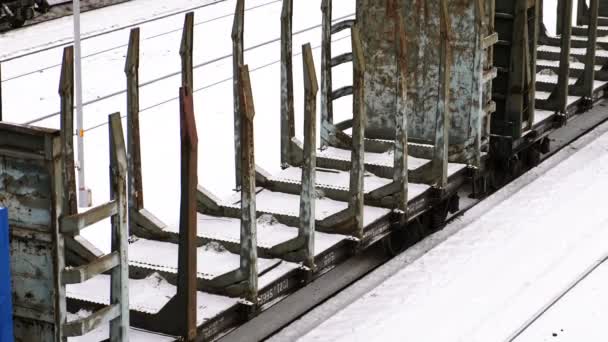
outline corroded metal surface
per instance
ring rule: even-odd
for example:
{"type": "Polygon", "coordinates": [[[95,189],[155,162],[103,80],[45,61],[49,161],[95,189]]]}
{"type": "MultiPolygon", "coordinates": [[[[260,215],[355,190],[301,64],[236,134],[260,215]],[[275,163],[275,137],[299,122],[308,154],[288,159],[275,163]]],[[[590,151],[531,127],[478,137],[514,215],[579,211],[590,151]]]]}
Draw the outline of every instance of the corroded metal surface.
{"type": "MultiPolygon", "coordinates": [[[[405,0],[382,2],[367,0],[358,0],[358,8],[366,9],[358,12],[357,20],[365,29],[362,33],[362,41],[368,62],[366,77],[368,81],[365,92],[368,115],[366,136],[370,138],[392,139],[395,134],[394,114],[397,108],[397,54],[392,36],[389,32],[393,32],[396,24],[394,12],[404,13],[406,23],[408,62],[408,131],[410,141],[433,144],[435,139],[437,106],[439,102],[441,65],[440,46],[440,1],[405,0]]],[[[450,64],[450,94],[448,102],[450,114],[449,140],[456,160],[470,161],[476,158],[475,149],[489,133],[482,123],[486,121],[486,105],[489,101],[490,88],[485,86],[488,80],[484,78],[483,60],[487,60],[489,51],[481,47],[481,43],[490,33],[487,27],[480,26],[481,19],[489,22],[489,11],[477,2],[448,1],[447,5],[450,22],[449,31],[452,37],[450,64]]]]}
{"type": "Polygon", "coordinates": [[[293,0],[283,0],[283,4],[281,16],[281,111],[281,165],[285,168],[292,164],[291,140],[295,137],[295,129],[293,83],[292,40],[293,0]]]}
{"type": "Polygon", "coordinates": [[[315,175],[316,169],[316,98],[318,91],[318,86],[312,51],[310,44],[305,44],[302,48],[304,71],[305,105],[304,111],[305,115],[304,120],[304,154],[302,172],[302,190],[300,200],[300,218],[299,235],[303,239],[305,254],[305,264],[311,268],[315,267],[314,262],[315,252],[314,243],[315,221],[314,217],[315,213],[316,179],[315,175]]]}
{"type": "Polygon", "coordinates": [[[353,123],[350,182],[350,193],[349,208],[354,219],[352,230],[355,236],[362,237],[363,231],[364,185],[365,163],[364,157],[365,153],[364,146],[364,138],[367,119],[366,120],[367,107],[364,102],[364,91],[366,83],[366,61],[360,36],[358,23],[352,29],[351,38],[353,49],[353,123]]]}
{"type": "MultiPolygon", "coordinates": [[[[130,33],[129,43],[125,68],[127,83],[127,143],[128,165],[128,194],[129,208],[136,210],[142,209],[144,205],[143,200],[143,188],[141,170],[141,160],[139,118],[139,51],[140,33],[139,28],[133,28],[130,33]]],[[[132,221],[134,218],[130,216],[129,220],[132,221]]],[[[133,222],[128,225],[133,227],[133,222]]]]}
{"type": "Polygon", "coordinates": [[[123,341],[128,341],[129,313],[129,294],[128,243],[129,238],[127,218],[127,209],[128,205],[126,188],[127,168],[127,153],[124,140],[120,114],[116,113],[109,116],[110,150],[110,199],[116,201],[118,209],[117,214],[111,217],[111,249],[119,254],[120,264],[111,271],[110,305],[118,307],[118,316],[110,321],[110,341],[114,342],[123,341]]]}
{"type": "Polygon", "coordinates": [[[242,105],[239,86],[240,67],[244,65],[244,36],[244,0],[237,0],[231,37],[232,37],[233,47],[233,84],[234,118],[235,167],[235,178],[236,190],[240,189],[241,185],[240,168],[241,170],[241,142],[239,139],[240,133],[242,105]]]}
{"type": "Polygon", "coordinates": [[[404,19],[401,14],[396,14],[395,38],[397,53],[397,68],[398,72],[397,93],[397,97],[395,117],[395,136],[394,159],[394,170],[393,181],[399,183],[395,207],[407,214],[408,190],[408,141],[407,98],[407,78],[408,70],[406,33],[404,19]]]}
{"type": "Polygon", "coordinates": [[[331,51],[331,37],[332,15],[332,0],[322,0],[321,8],[322,14],[322,23],[321,62],[321,149],[329,145],[331,130],[329,125],[333,123],[333,106],[331,96],[332,88],[331,65],[332,54],[331,51]]]}
{"type": "Polygon", "coordinates": [[[248,66],[244,65],[239,68],[239,96],[241,105],[241,149],[242,167],[240,175],[242,187],[241,196],[241,269],[244,273],[247,284],[247,289],[246,298],[253,302],[257,302],[258,281],[257,258],[257,230],[256,225],[257,219],[255,198],[256,194],[256,188],[254,148],[254,136],[253,121],[255,113],[248,66]]]}
{"type": "Polygon", "coordinates": [[[198,139],[193,104],[193,98],[188,87],[184,86],[180,90],[180,116],[181,138],[181,188],[180,211],[179,244],[176,304],[181,310],[177,311],[181,317],[177,320],[182,337],[187,341],[193,340],[196,336],[197,330],[197,237],[197,223],[196,188],[198,184],[197,172],[198,168],[198,139]]]}
{"type": "Polygon", "coordinates": [[[182,76],[182,87],[188,87],[192,93],[194,92],[193,77],[193,46],[194,42],[193,40],[194,32],[193,34],[194,26],[194,12],[188,12],[185,17],[180,48],[180,54],[182,66],[181,74],[182,76]]]}

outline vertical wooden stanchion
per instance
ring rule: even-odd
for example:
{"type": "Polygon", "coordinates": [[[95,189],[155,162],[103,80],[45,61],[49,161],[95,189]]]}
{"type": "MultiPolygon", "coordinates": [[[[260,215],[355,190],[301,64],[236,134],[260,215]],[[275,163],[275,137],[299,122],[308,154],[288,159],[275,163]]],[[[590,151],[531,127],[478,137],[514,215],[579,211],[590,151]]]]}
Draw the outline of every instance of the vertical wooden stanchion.
{"type": "Polygon", "coordinates": [[[182,316],[177,320],[181,325],[179,329],[183,338],[188,341],[195,340],[197,332],[197,249],[197,200],[196,196],[198,181],[197,173],[198,139],[194,112],[192,95],[188,87],[181,87],[180,92],[181,169],[181,186],[180,215],[177,290],[177,305],[182,316]]]}

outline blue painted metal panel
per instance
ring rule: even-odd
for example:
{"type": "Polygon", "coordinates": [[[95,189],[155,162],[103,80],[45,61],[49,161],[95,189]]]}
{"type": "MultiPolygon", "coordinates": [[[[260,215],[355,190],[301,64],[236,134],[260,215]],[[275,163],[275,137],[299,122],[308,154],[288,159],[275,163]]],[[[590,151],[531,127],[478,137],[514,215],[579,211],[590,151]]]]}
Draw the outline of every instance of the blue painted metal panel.
{"type": "Polygon", "coordinates": [[[5,342],[14,342],[13,329],[12,313],[13,309],[12,302],[11,283],[10,260],[9,240],[8,217],[8,210],[5,208],[0,208],[0,341],[5,342]]]}

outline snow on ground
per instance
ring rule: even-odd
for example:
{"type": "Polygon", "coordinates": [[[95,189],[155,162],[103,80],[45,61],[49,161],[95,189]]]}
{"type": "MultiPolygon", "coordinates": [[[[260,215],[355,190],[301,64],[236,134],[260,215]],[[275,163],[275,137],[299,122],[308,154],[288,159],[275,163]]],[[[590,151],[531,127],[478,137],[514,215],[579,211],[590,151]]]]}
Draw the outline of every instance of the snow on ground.
{"type": "MultiPolygon", "coordinates": [[[[177,99],[180,76],[179,48],[183,14],[140,25],[141,35],[140,92],[142,157],[145,204],[149,210],[170,225],[178,223],[179,201],[179,106],[177,99]]],[[[229,196],[234,185],[234,175],[231,42],[230,38],[235,0],[230,0],[195,10],[194,86],[195,106],[199,139],[199,182],[220,197],[229,196]]],[[[94,206],[108,200],[108,150],[107,115],[114,112],[126,113],[124,62],[129,29],[123,29],[83,41],[83,66],[85,142],[85,170],[88,186],[92,188],[94,206]]],[[[246,3],[245,34],[245,60],[250,66],[256,111],[255,123],[256,163],[271,172],[280,170],[278,142],[280,138],[279,120],[280,96],[279,42],[281,2],[276,0],[251,0],[246,3]]],[[[9,122],[27,123],[58,128],[59,98],[57,94],[62,48],[55,49],[3,63],[4,119],[9,122]]],[[[320,2],[295,2],[294,7],[294,67],[296,118],[296,131],[301,137],[303,104],[301,45],[310,42],[313,47],[318,73],[320,66],[320,2]]],[[[103,222],[84,231],[83,235],[105,251],[109,250],[109,234],[103,222]]],[[[82,22],[106,22],[105,26],[112,25],[105,11],[122,9],[129,2],[98,11],[87,12],[82,22]]],[[[32,35],[45,35],[48,41],[54,36],[46,33],[53,21],[14,32],[23,40],[32,35]]],[[[335,0],[334,20],[354,15],[354,3],[335,0]]],[[[350,49],[350,38],[343,34],[335,36],[334,55],[350,49]]],[[[348,69],[336,74],[334,85],[338,87],[347,83],[352,74],[348,69]]],[[[336,111],[343,107],[342,116],[349,117],[350,105],[347,98],[336,103],[336,111]]],[[[139,8],[136,18],[154,16],[158,9],[139,8]]],[[[0,37],[1,46],[13,44],[9,38],[0,37]]]]}
{"type": "Polygon", "coordinates": [[[591,341],[606,341],[608,334],[608,326],[597,322],[606,322],[608,318],[608,292],[605,287],[608,282],[608,262],[605,262],[576,286],[518,337],[514,342],[568,342],[591,341]]]}
{"type": "MultiPolygon", "coordinates": [[[[490,207],[455,234],[334,315],[312,331],[300,330],[304,335],[300,341],[357,341],[400,340],[407,338],[418,341],[505,341],[510,337],[545,304],[560,293],[585,269],[608,254],[608,215],[603,204],[608,183],[608,133],[595,140],[572,155],[499,203],[490,207]]],[[[510,191],[508,187],[494,196],[500,197],[502,191],[510,191]]],[[[606,123],[601,128],[605,132],[608,128],[606,123]]],[[[568,149],[562,153],[573,153],[568,149]]]]}
{"type": "MultiPolygon", "coordinates": [[[[106,33],[125,26],[134,25],[142,21],[161,18],[190,8],[203,6],[224,0],[177,0],[167,1],[145,0],[135,0],[115,6],[107,7],[90,12],[81,13],[81,35],[83,39],[83,43],[90,37],[106,33]]],[[[33,53],[47,48],[64,44],[71,44],[73,37],[73,19],[70,15],[61,18],[33,26],[0,34],[0,40],[2,44],[2,50],[0,54],[0,61],[16,58],[25,54],[33,53]]]]}

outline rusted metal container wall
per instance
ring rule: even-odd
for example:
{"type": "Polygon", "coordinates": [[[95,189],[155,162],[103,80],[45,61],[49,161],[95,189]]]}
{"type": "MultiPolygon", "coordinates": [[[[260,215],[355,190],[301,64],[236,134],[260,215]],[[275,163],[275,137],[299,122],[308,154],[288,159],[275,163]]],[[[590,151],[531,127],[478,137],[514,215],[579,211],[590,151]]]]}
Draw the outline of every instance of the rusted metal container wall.
{"type": "MultiPolygon", "coordinates": [[[[430,144],[434,142],[438,109],[440,86],[440,0],[425,1],[419,0],[399,0],[391,1],[357,0],[357,19],[362,29],[362,42],[367,63],[366,74],[365,103],[368,115],[366,137],[389,139],[394,138],[394,115],[396,108],[396,83],[397,77],[394,32],[395,19],[391,15],[391,11],[402,11],[406,26],[408,63],[408,132],[410,141],[430,144]]],[[[490,87],[484,85],[484,61],[489,60],[488,51],[480,47],[480,42],[487,34],[479,25],[475,1],[447,0],[451,24],[450,25],[450,71],[449,114],[451,118],[449,137],[451,149],[461,151],[467,147],[476,148],[475,141],[488,135],[484,108],[490,100],[490,87]]],[[[493,18],[492,7],[488,1],[483,1],[486,22],[493,18]]]]}
{"type": "Polygon", "coordinates": [[[14,340],[13,331],[12,308],[11,281],[9,243],[9,239],[8,212],[6,208],[0,207],[0,341],[10,342],[14,340]]]}
{"type": "Polygon", "coordinates": [[[16,341],[55,341],[55,291],[56,285],[54,256],[52,192],[52,139],[55,134],[51,131],[35,130],[22,127],[0,124],[0,205],[8,208],[11,230],[11,268],[13,280],[14,330],[16,341]]]}

